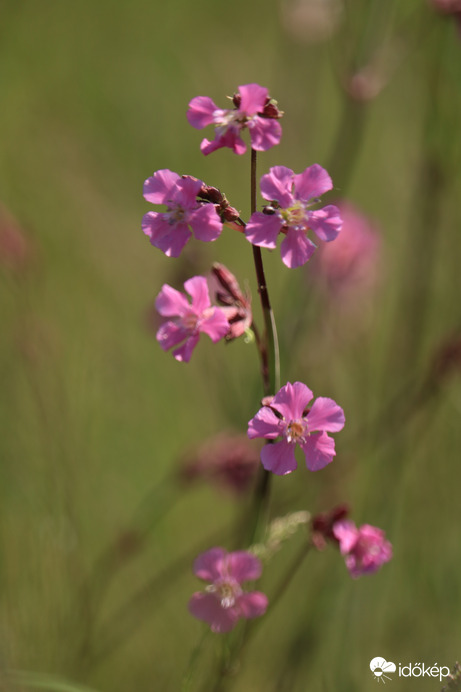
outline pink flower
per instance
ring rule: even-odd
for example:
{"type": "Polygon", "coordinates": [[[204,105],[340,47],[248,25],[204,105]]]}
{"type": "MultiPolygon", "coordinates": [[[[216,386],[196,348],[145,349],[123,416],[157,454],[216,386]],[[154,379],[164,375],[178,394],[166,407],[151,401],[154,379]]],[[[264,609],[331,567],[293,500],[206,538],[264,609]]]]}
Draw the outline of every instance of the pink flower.
{"type": "Polygon", "coordinates": [[[240,618],[253,618],[263,615],[268,605],[268,600],[264,593],[256,591],[244,592],[241,586],[243,582],[256,580],[260,577],[262,569],[261,561],[249,552],[241,551],[229,553],[221,547],[215,547],[198,556],[194,564],[194,572],[198,578],[211,582],[203,592],[194,593],[189,602],[189,610],[193,616],[209,624],[213,632],[227,632],[233,629],[240,618]]]}
{"type": "Polygon", "coordinates": [[[342,201],[337,204],[343,223],[341,232],[335,242],[323,245],[313,263],[314,274],[319,281],[325,282],[327,288],[337,297],[344,301],[347,297],[356,297],[356,294],[368,295],[376,285],[379,273],[379,258],[381,247],[381,239],[374,226],[367,217],[351,204],[342,201]]]}
{"type": "Polygon", "coordinates": [[[212,123],[215,127],[215,139],[211,141],[203,138],[200,149],[206,155],[220,148],[225,147],[231,148],[237,154],[244,154],[246,150],[246,145],[239,135],[244,128],[249,128],[252,149],[259,151],[265,151],[278,144],[281,137],[281,127],[278,121],[282,114],[270,98],[267,89],[256,84],[240,85],[238,93],[233,96],[234,109],[219,109],[210,97],[202,96],[197,96],[190,101],[187,116],[189,123],[197,129],[202,129],[212,123]]]}
{"type": "Polygon", "coordinates": [[[342,429],[345,421],[344,412],[332,399],[320,397],[315,400],[310,408],[306,408],[313,396],[312,392],[304,383],[297,382],[293,384],[289,383],[282,387],[270,402],[262,407],[248,425],[248,438],[282,439],[277,442],[265,445],[261,452],[261,460],[264,468],[278,475],[284,475],[292,472],[297,466],[295,455],[295,445],[299,444],[305,455],[307,468],[312,471],[319,470],[332,461],[335,454],[335,442],[326,432],[336,432],[342,429]]]}
{"type": "Polygon", "coordinates": [[[180,471],[180,480],[187,484],[199,480],[208,481],[214,485],[231,493],[236,497],[244,495],[252,487],[260,464],[259,459],[260,453],[253,443],[248,440],[247,436],[233,433],[221,433],[203,443],[195,452],[189,452],[185,458],[180,471]]]}
{"type": "Polygon", "coordinates": [[[180,346],[172,352],[177,361],[189,362],[193,351],[199,340],[200,332],[205,332],[215,343],[223,338],[229,330],[229,323],[224,313],[218,307],[211,307],[206,277],[195,276],[185,282],[184,287],[193,300],[191,305],[187,297],[167,284],[164,284],[156,300],[156,308],[160,315],[168,318],[157,331],[156,337],[162,349],[167,350],[174,346],[180,346]]]}
{"type": "Polygon", "coordinates": [[[319,239],[328,242],[334,240],[341,229],[342,221],[337,207],[331,205],[315,210],[309,208],[319,200],[315,199],[332,188],[332,181],[326,170],[316,163],[300,174],[295,175],[291,169],[281,166],[271,168],[269,174],[262,176],[260,186],[262,196],[273,203],[262,212],[255,212],[251,217],[246,227],[245,233],[248,240],[254,245],[271,249],[276,247],[278,234],[282,232],[286,236],[281,244],[281,252],[282,260],[286,266],[293,268],[303,265],[309,260],[317,246],[305,236],[309,229],[313,230],[319,239]]]}
{"type": "Polygon", "coordinates": [[[222,224],[213,204],[201,203],[197,201],[197,196],[203,186],[203,182],[189,176],[181,176],[167,169],[163,169],[156,172],[144,182],[144,198],[148,201],[155,204],[164,204],[168,207],[166,212],[149,212],[143,216],[142,227],[144,232],[150,239],[151,244],[163,251],[167,256],[178,257],[192,235],[191,228],[197,239],[204,241],[215,241],[222,231],[222,224]]]}
{"type": "Polygon", "coordinates": [[[334,524],[332,531],[335,538],[339,541],[340,551],[345,557],[346,565],[352,577],[356,578],[362,575],[374,573],[386,562],[392,558],[392,545],[385,538],[385,533],[381,529],[368,525],[362,525],[359,529],[351,520],[343,519],[334,524]]]}

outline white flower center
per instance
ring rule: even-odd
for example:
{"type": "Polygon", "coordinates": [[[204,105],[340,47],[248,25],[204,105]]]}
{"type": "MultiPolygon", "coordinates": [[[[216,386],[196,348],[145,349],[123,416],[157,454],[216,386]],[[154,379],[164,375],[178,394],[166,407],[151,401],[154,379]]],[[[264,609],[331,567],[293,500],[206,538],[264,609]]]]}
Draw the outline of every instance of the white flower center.
{"type": "Polygon", "coordinates": [[[167,216],[169,225],[175,225],[178,223],[182,223],[186,221],[187,210],[180,206],[180,205],[173,206],[169,211],[164,214],[167,216]]]}
{"type": "Polygon", "coordinates": [[[182,326],[187,330],[191,332],[195,331],[199,320],[198,316],[192,312],[189,312],[182,316],[181,319],[182,326]]]}
{"type": "Polygon", "coordinates": [[[288,424],[285,432],[286,438],[289,443],[304,443],[306,435],[308,434],[307,429],[307,422],[301,419],[292,421],[288,424]]]}
{"type": "Polygon", "coordinates": [[[296,230],[301,230],[306,228],[308,218],[306,205],[300,201],[296,201],[292,207],[280,210],[279,214],[283,221],[286,225],[295,229],[296,230]]]}
{"type": "Polygon", "coordinates": [[[214,593],[223,608],[227,609],[235,605],[237,598],[242,594],[242,590],[239,584],[233,580],[221,580],[206,587],[206,591],[214,593]]]}

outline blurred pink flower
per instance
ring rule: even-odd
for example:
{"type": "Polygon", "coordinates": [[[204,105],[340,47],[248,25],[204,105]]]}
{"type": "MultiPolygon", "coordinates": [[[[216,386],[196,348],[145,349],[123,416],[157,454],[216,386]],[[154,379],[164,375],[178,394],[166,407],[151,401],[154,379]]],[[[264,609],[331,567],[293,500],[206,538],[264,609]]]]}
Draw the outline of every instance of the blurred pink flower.
{"type": "Polygon", "coordinates": [[[174,346],[180,346],[172,352],[177,361],[188,362],[197,343],[201,332],[207,333],[214,343],[223,338],[229,330],[229,324],[227,318],[220,308],[211,306],[206,277],[195,276],[185,282],[184,287],[192,299],[192,304],[188,301],[187,297],[167,284],[164,284],[156,300],[156,309],[163,317],[170,318],[158,329],[156,337],[162,349],[167,350],[174,346]]]}
{"type": "Polygon", "coordinates": [[[213,632],[227,632],[233,629],[239,619],[244,618],[248,619],[258,617],[265,613],[268,603],[266,595],[259,591],[244,592],[241,585],[246,581],[253,581],[261,577],[262,567],[260,560],[249,552],[241,551],[229,553],[221,547],[215,547],[198,556],[194,564],[194,572],[196,576],[210,583],[203,592],[194,593],[189,602],[189,610],[193,616],[209,624],[213,632]]]}
{"type": "Polygon", "coordinates": [[[26,267],[32,255],[32,250],[30,241],[27,237],[23,229],[5,206],[0,203],[0,267],[4,267],[13,270],[20,270],[26,267]]]}
{"type": "Polygon", "coordinates": [[[203,186],[203,182],[190,176],[181,177],[168,169],[162,169],[157,171],[144,182],[144,198],[154,204],[164,204],[168,207],[166,212],[157,212],[151,211],[144,215],[142,223],[143,232],[150,238],[151,244],[163,251],[167,256],[178,257],[192,235],[191,229],[197,239],[204,241],[215,241],[222,231],[222,223],[213,204],[201,203],[197,201],[197,197],[203,186]]]}
{"type": "Polygon", "coordinates": [[[392,558],[392,546],[385,538],[385,533],[380,529],[366,524],[358,528],[351,520],[343,519],[334,524],[332,531],[339,544],[341,553],[345,556],[346,565],[352,577],[355,578],[376,572],[381,566],[392,558]]]}
{"type": "Polygon", "coordinates": [[[336,453],[334,440],[326,433],[341,431],[345,422],[344,411],[330,398],[318,397],[308,409],[307,406],[314,396],[312,392],[304,383],[296,382],[294,384],[288,383],[275,395],[270,404],[262,407],[248,425],[248,438],[263,438],[273,440],[280,437],[280,441],[265,445],[261,452],[261,460],[265,469],[279,475],[291,473],[297,466],[294,452],[296,444],[299,444],[305,455],[307,467],[310,471],[319,470],[331,462],[336,453]]]}
{"type": "Polygon", "coordinates": [[[248,128],[250,133],[251,147],[258,151],[265,151],[278,144],[280,140],[282,131],[278,120],[282,114],[268,95],[268,90],[254,83],[240,86],[239,91],[233,96],[234,109],[219,109],[210,97],[204,96],[197,96],[190,101],[187,116],[188,121],[195,129],[202,129],[212,123],[215,127],[215,140],[203,139],[200,147],[203,154],[207,155],[220,148],[225,147],[231,148],[236,154],[244,154],[247,146],[241,138],[240,134],[243,129],[248,128]]]}
{"type": "Polygon", "coordinates": [[[381,239],[376,229],[369,219],[350,203],[341,201],[337,204],[343,223],[341,232],[335,242],[323,245],[316,257],[313,266],[313,272],[316,279],[325,283],[326,288],[337,296],[345,297],[352,292],[361,291],[365,294],[372,290],[376,285],[379,275],[379,265],[381,246],[381,239]]]}
{"type": "Polygon", "coordinates": [[[200,479],[214,484],[221,488],[229,491],[236,496],[242,495],[252,486],[260,461],[260,452],[248,439],[245,435],[226,433],[222,433],[208,440],[198,448],[196,452],[187,454],[180,470],[180,477],[183,482],[189,482],[200,479]]]}
{"type": "Polygon", "coordinates": [[[320,209],[310,209],[316,203],[318,197],[332,188],[332,181],[326,170],[316,163],[305,169],[301,174],[295,175],[291,169],[281,166],[271,168],[269,174],[262,176],[260,184],[262,196],[273,204],[265,208],[264,212],[255,212],[251,217],[245,229],[246,238],[254,245],[271,249],[276,247],[278,235],[281,231],[286,236],[281,245],[281,257],[285,265],[290,268],[295,268],[307,263],[317,247],[306,235],[311,228],[320,240],[328,242],[334,240],[340,232],[342,223],[338,208],[330,204],[320,209]]]}

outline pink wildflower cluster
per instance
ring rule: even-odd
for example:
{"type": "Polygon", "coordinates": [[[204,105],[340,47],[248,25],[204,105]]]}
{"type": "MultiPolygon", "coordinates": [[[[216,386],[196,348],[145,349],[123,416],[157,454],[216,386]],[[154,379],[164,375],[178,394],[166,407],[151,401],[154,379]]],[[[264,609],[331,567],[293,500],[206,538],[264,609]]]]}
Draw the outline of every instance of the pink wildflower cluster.
{"type": "Polygon", "coordinates": [[[232,149],[236,154],[244,154],[247,147],[240,134],[245,128],[249,130],[252,148],[257,151],[265,151],[278,144],[281,138],[281,127],[278,121],[282,114],[270,98],[267,89],[257,84],[240,85],[233,99],[234,109],[219,109],[211,98],[206,96],[197,96],[191,100],[187,114],[188,121],[195,129],[202,129],[209,125],[215,125],[215,140],[203,139],[200,147],[203,154],[207,155],[218,149],[225,147],[232,149]]]}
{"type": "Polygon", "coordinates": [[[238,551],[230,553],[219,547],[215,547],[198,556],[194,564],[194,572],[196,576],[210,583],[203,592],[194,593],[189,602],[189,611],[197,618],[208,623],[213,632],[227,632],[233,629],[239,619],[244,618],[248,619],[258,617],[265,613],[268,603],[267,597],[261,592],[257,591],[245,592],[242,588],[243,582],[256,580],[261,576],[262,566],[259,559],[247,551],[238,551]]]}
{"type": "MultiPolygon", "coordinates": [[[[333,205],[320,206],[320,197],[332,189],[333,184],[328,172],[317,163],[296,174],[286,166],[274,166],[260,180],[261,195],[267,203],[262,211],[254,212],[246,224],[221,191],[189,175],[180,175],[168,169],[158,170],[144,182],[144,197],[149,203],[165,206],[162,211],[150,211],[143,216],[142,228],[152,244],[169,257],[178,258],[192,237],[205,242],[216,241],[224,226],[243,233],[253,246],[274,250],[281,234],[280,250],[283,263],[291,269],[308,263],[317,246],[307,235],[312,231],[319,240],[329,244],[344,233],[341,210],[333,205]]],[[[332,434],[341,431],[346,421],[343,409],[332,399],[324,397],[313,398],[313,392],[302,382],[288,382],[273,396],[265,396],[257,413],[248,423],[247,437],[221,435],[202,445],[182,469],[181,479],[205,478],[239,494],[250,488],[260,459],[265,470],[282,477],[297,468],[296,447],[300,446],[309,471],[320,470],[332,462],[336,452],[332,434]],[[248,438],[267,441],[259,452],[252,448],[248,438]]],[[[260,356],[265,392],[271,392],[270,306],[260,251],[254,248],[255,266],[265,319],[265,331],[262,335],[254,324],[250,296],[241,289],[236,277],[222,264],[214,262],[210,278],[198,275],[184,281],[185,294],[166,284],[162,285],[154,306],[164,321],[155,334],[162,350],[171,350],[177,361],[189,362],[202,333],[207,334],[213,342],[234,340],[252,329],[260,356]]],[[[228,552],[220,547],[214,547],[198,556],[194,564],[195,576],[209,583],[204,590],[193,594],[188,604],[192,615],[208,624],[213,632],[230,632],[240,619],[260,617],[269,605],[266,595],[258,591],[245,591],[242,584],[260,579],[262,562],[249,551],[228,552]]],[[[241,135],[248,129],[252,151],[266,151],[280,142],[282,132],[279,120],[283,114],[264,86],[251,83],[239,87],[232,99],[233,108],[221,109],[208,96],[197,96],[190,101],[187,116],[189,123],[198,130],[211,125],[215,128],[214,140],[203,139],[200,149],[206,155],[226,146],[241,155],[248,149],[241,135]]],[[[358,528],[347,518],[348,508],[342,506],[329,513],[315,517],[312,522],[312,544],[321,550],[329,540],[339,547],[352,578],[377,571],[392,555],[392,547],[380,529],[366,524],[358,528]]],[[[354,272],[360,277],[366,276],[375,242],[351,213],[350,229],[333,253],[322,252],[319,264],[328,281],[341,286],[354,272]]],[[[252,156],[252,198],[254,191],[256,158],[252,156]]]]}
{"type": "Polygon", "coordinates": [[[276,247],[278,235],[282,233],[285,237],[281,244],[281,257],[285,265],[290,268],[299,267],[308,261],[317,247],[307,236],[308,230],[312,230],[320,240],[329,242],[335,239],[341,230],[342,222],[338,208],[332,204],[320,209],[311,209],[318,201],[318,197],[332,188],[332,181],[326,170],[316,163],[296,176],[291,169],[281,166],[271,168],[269,174],[262,176],[260,185],[262,196],[272,203],[261,212],[255,212],[251,217],[245,229],[246,238],[254,245],[271,249],[276,247]]]}
{"type": "Polygon", "coordinates": [[[312,391],[303,383],[295,382],[294,384],[288,383],[264,406],[258,412],[248,425],[248,438],[267,438],[273,443],[266,444],[261,451],[261,460],[264,468],[278,475],[286,475],[296,469],[297,464],[294,452],[296,445],[299,445],[304,453],[307,467],[311,471],[317,471],[331,462],[336,454],[334,440],[326,433],[340,431],[344,425],[345,419],[343,410],[332,399],[319,397],[308,407],[313,397],[312,391]],[[272,442],[278,438],[278,442],[272,442]]]}

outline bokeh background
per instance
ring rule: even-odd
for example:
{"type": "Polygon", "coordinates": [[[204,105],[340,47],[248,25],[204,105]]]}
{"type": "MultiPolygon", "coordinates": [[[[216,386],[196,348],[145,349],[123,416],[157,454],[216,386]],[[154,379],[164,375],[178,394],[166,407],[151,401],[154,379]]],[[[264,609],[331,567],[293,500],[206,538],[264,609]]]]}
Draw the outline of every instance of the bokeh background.
{"type": "MultiPolygon", "coordinates": [[[[331,396],[344,407],[348,424],[336,438],[338,456],[325,471],[313,475],[304,468],[273,483],[272,516],[300,510],[319,512],[347,500],[355,521],[381,526],[394,545],[394,559],[375,576],[352,581],[336,549],[310,555],[248,645],[233,686],[240,691],[367,691],[376,683],[367,664],[376,655],[401,663],[452,665],[461,655],[460,495],[461,427],[461,232],[461,40],[455,16],[421,0],[313,0],[124,2],[3,0],[0,31],[0,313],[1,317],[0,514],[0,684],[5,691],[37,689],[109,692],[210,689],[221,637],[209,635],[190,668],[191,655],[207,628],[187,614],[187,599],[200,586],[190,570],[195,554],[216,544],[234,548],[235,526],[248,508],[249,498],[206,483],[178,484],[178,468],[201,442],[223,431],[244,432],[262,397],[256,349],[243,341],[215,346],[203,338],[189,365],[180,364],[158,347],[153,302],[164,281],[179,289],[190,275],[207,272],[213,260],[223,261],[252,292],[256,320],[261,323],[250,246],[242,235],[227,228],[215,244],[190,243],[179,260],[170,260],[148,243],[139,224],[149,206],[142,198],[142,181],[161,167],[193,175],[221,189],[246,219],[249,211],[249,160],[226,149],[204,158],[198,149],[203,134],[189,127],[185,115],[191,97],[208,94],[222,107],[240,84],[256,82],[268,87],[284,112],[282,144],[259,157],[260,174],[279,163],[299,172],[316,161],[331,171],[335,188],[328,201],[341,198],[353,205],[350,225],[372,227],[374,251],[334,260],[347,270],[328,283],[320,250],[305,269],[287,270],[277,251],[263,255],[281,344],[282,381],[305,381],[317,395],[331,396]]],[[[270,597],[305,537],[299,531],[268,564],[260,586],[270,597]]],[[[393,679],[393,690],[441,690],[439,680],[393,679]]]]}

